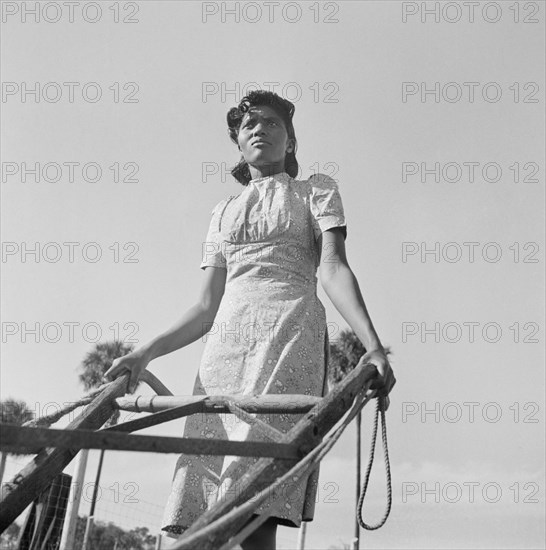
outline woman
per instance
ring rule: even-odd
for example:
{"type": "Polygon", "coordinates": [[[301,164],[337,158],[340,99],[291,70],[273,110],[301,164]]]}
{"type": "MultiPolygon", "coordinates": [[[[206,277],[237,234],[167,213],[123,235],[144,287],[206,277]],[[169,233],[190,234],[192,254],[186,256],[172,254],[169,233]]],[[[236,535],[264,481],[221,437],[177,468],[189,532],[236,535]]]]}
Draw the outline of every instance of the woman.
{"type": "MultiPolygon", "coordinates": [[[[151,360],[205,337],[206,342],[193,394],[304,394],[322,396],[326,393],[328,350],[325,310],[316,293],[317,267],[325,292],[368,350],[366,359],[377,366],[379,376],[375,385],[385,396],[393,388],[395,378],[369,316],[356,279],[347,262],[345,251],[346,223],[337,184],[329,177],[317,174],[307,180],[297,180],[296,139],[292,120],[295,105],[273,93],[261,90],[252,92],[227,113],[228,132],[243,156],[231,173],[245,187],[240,194],[223,200],[214,207],[200,267],[206,272],[199,300],[175,326],[135,352],[116,360],[105,376],[110,380],[130,370],[130,388],[135,386],[139,376],[151,360]]],[[[164,531],[175,534],[182,533],[209,507],[224,494],[238,490],[237,480],[259,458],[227,456],[182,455],[178,460],[171,493],[164,517],[164,531]]],[[[318,469],[281,498],[281,507],[273,510],[270,518],[242,543],[243,550],[274,550],[277,524],[296,527],[313,518],[318,476],[318,469]]],[[[239,440],[266,440],[247,424],[230,415],[207,415],[187,417],[184,436],[239,440]]],[[[267,419],[270,424],[284,433],[302,416],[274,414],[267,419]]],[[[255,513],[266,513],[272,502],[266,500],[255,513]]]]}

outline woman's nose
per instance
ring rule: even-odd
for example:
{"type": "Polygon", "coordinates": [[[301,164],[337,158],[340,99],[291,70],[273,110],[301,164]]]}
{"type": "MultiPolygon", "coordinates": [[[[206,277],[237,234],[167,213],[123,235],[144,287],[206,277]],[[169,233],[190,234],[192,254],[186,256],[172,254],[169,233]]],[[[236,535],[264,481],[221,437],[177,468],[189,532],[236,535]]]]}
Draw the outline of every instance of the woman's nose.
{"type": "Polygon", "coordinates": [[[253,131],[253,135],[263,135],[266,133],[265,130],[265,126],[260,122],[256,124],[253,131]]]}

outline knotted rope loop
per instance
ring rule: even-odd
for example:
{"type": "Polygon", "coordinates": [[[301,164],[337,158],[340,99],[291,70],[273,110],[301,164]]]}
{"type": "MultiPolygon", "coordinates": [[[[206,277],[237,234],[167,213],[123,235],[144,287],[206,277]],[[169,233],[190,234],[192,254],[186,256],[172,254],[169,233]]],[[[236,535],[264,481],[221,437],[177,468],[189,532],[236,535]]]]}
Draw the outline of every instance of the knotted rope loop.
{"type": "Polygon", "coordinates": [[[377,398],[370,454],[362,490],[359,499],[357,507],[357,515],[360,526],[367,530],[376,530],[384,525],[390,513],[392,502],[392,487],[386,428],[384,398],[377,398]],[[374,525],[370,525],[365,522],[362,517],[362,509],[364,500],[367,490],[374,458],[376,440],[377,434],[379,415],[381,415],[382,435],[382,439],[387,485],[387,508],[380,522],[374,525]]]}

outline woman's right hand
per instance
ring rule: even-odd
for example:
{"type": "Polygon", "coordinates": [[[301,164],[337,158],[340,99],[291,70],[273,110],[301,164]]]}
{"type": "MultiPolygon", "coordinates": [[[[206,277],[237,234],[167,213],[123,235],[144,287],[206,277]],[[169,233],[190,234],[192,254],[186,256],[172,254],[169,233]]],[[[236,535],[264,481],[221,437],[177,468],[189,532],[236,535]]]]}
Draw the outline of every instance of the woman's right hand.
{"type": "Polygon", "coordinates": [[[130,377],[128,387],[128,392],[132,393],[135,391],[142,373],[146,368],[150,361],[146,353],[140,350],[136,350],[124,356],[117,358],[113,361],[112,366],[108,369],[104,375],[104,380],[109,381],[114,380],[125,373],[130,371],[130,377]]]}

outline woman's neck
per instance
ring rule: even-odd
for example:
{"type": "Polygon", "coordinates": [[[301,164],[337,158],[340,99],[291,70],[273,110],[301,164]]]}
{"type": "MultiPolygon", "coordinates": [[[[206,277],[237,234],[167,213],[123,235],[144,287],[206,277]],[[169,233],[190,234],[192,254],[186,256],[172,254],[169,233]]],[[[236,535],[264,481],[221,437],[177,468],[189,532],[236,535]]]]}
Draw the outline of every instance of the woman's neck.
{"type": "Polygon", "coordinates": [[[256,167],[249,165],[249,169],[251,176],[252,180],[270,176],[280,173],[285,171],[284,163],[278,164],[263,166],[256,167]]]}

